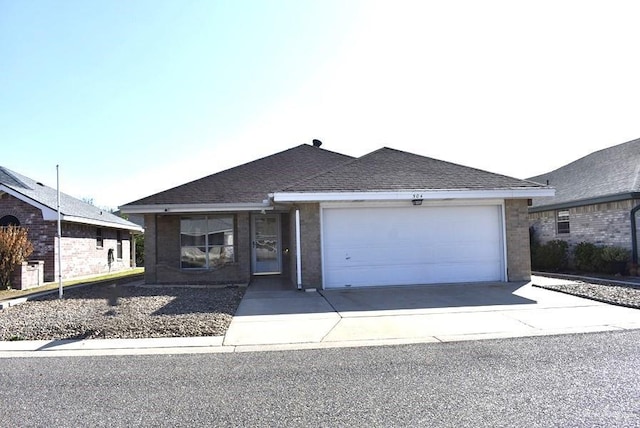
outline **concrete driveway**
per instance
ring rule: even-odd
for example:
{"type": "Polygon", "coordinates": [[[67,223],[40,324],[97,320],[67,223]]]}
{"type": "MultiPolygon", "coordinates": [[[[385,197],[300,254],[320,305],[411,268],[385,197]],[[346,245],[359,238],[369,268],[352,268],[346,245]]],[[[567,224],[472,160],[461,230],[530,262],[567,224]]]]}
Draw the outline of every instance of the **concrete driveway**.
{"type": "Polygon", "coordinates": [[[307,292],[291,290],[264,290],[252,285],[248,289],[224,339],[224,345],[250,348],[270,345],[285,349],[290,348],[348,346],[468,340],[589,332],[640,328],[640,310],[615,306],[534,287],[532,283],[567,281],[535,276],[530,283],[484,283],[386,288],[326,290],[316,292],[307,292]]]}

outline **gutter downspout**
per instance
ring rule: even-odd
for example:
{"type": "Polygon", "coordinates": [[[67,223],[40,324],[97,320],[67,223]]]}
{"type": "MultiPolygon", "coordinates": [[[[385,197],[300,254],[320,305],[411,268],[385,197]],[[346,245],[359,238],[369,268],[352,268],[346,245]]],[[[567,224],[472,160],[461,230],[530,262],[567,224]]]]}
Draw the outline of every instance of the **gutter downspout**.
{"type": "Polygon", "coordinates": [[[301,243],[300,220],[300,212],[297,208],[295,214],[296,238],[296,265],[297,287],[298,290],[302,290],[302,284],[301,261],[301,243]]]}
{"type": "Polygon", "coordinates": [[[632,248],[632,262],[637,265],[638,261],[637,237],[636,214],[636,212],[640,210],[640,205],[636,205],[631,211],[630,214],[631,226],[632,248]]]}

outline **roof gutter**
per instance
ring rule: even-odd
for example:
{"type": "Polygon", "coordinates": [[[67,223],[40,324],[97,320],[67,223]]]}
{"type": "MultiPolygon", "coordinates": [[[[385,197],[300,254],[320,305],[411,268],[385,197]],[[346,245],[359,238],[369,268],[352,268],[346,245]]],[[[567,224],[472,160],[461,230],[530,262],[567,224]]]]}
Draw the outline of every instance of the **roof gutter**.
{"type": "Polygon", "coordinates": [[[273,202],[318,202],[341,201],[381,201],[385,200],[444,199],[519,199],[551,196],[555,196],[555,189],[547,187],[540,188],[484,189],[480,190],[466,189],[429,189],[386,191],[377,191],[365,192],[361,191],[341,192],[277,192],[273,194],[273,202]]]}

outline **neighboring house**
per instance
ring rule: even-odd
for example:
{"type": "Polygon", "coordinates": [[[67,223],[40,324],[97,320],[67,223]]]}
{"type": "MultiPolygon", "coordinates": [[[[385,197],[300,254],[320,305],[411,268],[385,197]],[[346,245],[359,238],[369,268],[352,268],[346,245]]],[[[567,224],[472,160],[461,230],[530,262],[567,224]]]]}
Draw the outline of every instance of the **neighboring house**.
{"type": "MultiPolygon", "coordinates": [[[[142,233],[143,229],[139,226],[94,206],[60,192],[60,210],[62,237],[61,243],[62,253],[62,278],[66,279],[127,269],[131,267],[131,259],[135,260],[131,251],[131,238],[133,233],[142,233]]],[[[46,186],[32,179],[4,168],[0,166],[0,226],[17,225],[27,228],[29,240],[33,243],[34,250],[29,259],[35,261],[44,261],[44,281],[54,281],[58,279],[57,242],[57,190],[46,186]]]]}
{"type": "Polygon", "coordinates": [[[599,245],[618,246],[632,251],[634,262],[637,262],[637,236],[638,230],[637,213],[640,208],[640,139],[638,139],[595,152],[551,172],[528,179],[557,189],[555,196],[535,198],[529,210],[531,225],[538,240],[542,243],[557,239],[567,241],[572,247],[581,242],[588,242],[599,245]]]}
{"type": "Polygon", "coordinates": [[[300,288],[333,288],[387,285],[529,280],[530,262],[527,207],[529,198],[554,194],[552,189],[546,186],[387,148],[383,148],[357,159],[321,149],[314,141],[314,146],[302,145],[121,206],[122,212],[145,215],[145,274],[147,283],[248,283],[253,275],[280,274],[300,288]]]}

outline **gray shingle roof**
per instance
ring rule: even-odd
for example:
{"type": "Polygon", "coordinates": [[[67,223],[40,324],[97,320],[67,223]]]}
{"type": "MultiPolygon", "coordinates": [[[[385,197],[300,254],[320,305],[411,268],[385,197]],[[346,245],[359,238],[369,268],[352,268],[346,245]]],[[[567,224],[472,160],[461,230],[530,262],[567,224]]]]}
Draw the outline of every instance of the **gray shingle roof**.
{"type": "Polygon", "coordinates": [[[435,159],[385,147],[376,151],[279,190],[287,192],[385,191],[427,189],[453,189],[457,190],[531,188],[545,187],[539,184],[435,159]]]}
{"type": "Polygon", "coordinates": [[[336,166],[354,158],[348,156],[318,148],[307,144],[303,144],[296,147],[223,171],[138,200],[127,204],[125,206],[171,204],[247,203],[260,203],[267,198],[268,194],[288,184],[336,166]]]}
{"type": "MultiPolygon", "coordinates": [[[[30,178],[0,166],[0,184],[20,194],[34,203],[43,205],[55,211],[57,210],[57,190],[42,184],[30,178]]],[[[111,227],[130,230],[139,230],[140,227],[124,219],[92,205],[61,192],[60,197],[61,215],[76,217],[87,220],[87,224],[93,224],[94,222],[107,223],[111,227]]]]}
{"type": "Polygon", "coordinates": [[[640,192],[640,138],[592,153],[551,172],[530,178],[529,180],[545,184],[549,181],[549,186],[555,187],[556,193],[555,197],[534,198],[532,207],[550,206],[575,203],[580,206],[580,201],[587,202],[591,200],[626,194],[628,198],[630,193],[640,192]]]}

